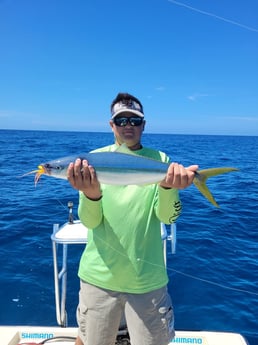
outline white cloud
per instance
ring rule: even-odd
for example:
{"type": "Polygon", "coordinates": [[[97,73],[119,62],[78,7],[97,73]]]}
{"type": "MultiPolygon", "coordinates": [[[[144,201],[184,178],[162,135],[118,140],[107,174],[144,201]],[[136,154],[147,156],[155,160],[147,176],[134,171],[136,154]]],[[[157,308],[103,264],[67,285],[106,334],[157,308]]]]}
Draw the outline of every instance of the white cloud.
{"type": "Polygon", "coordinates": [[[187,96],[187,99],[191,101],[195,101],[200,98],[209,96],[208,94],[196,93],[193,94],[189,96],[187,96]]]}
{"type": "Polygon", "coordinates": [[[158,91],[164,91],[165,89],[165,87],[164,86],[160,86],[155,89],[158,91]]]}

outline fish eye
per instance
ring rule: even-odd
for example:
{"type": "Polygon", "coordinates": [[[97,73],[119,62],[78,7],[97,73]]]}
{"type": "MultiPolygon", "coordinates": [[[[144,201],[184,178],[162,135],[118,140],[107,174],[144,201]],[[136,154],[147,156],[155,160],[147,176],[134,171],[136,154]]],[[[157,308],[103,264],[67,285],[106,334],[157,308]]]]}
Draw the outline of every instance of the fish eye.
{"type": "Polygon", "coordinates": [[[64,168],[60,165],[58,165],[47,163],[45,164],[45,168],[50,170],[53,169],[57,170],[61,170],[64,168]]]}

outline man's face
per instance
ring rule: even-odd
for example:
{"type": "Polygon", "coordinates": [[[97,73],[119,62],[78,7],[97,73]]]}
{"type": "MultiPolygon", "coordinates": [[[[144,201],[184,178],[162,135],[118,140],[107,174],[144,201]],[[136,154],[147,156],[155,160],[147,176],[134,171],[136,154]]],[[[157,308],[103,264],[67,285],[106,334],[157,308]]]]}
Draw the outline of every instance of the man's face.
{"type": "MultiPolygon", "coordinates": [[[[130,112],[123,112],[118,115],[114,120],[110,120],[110,125],[115,136],[118,144],[122,144],[125,143],[128,147],[133,149],[133,148],[137,149],[140,144],[142,133],[144,129],[145,124],[145,120],[142,120],[142,123],[139,125],[137,125],[137,121],[133,122],[134,117],[136,120],[142,119],[130,112]],[[133,126],[130,122],[130,121],[125,125],[120,127],[117,121],[117,125],[115,122],[117,118],[119,120],[123,118],[132,118],[131,122],[135,124],[133,126]]],[[[123,125],[125,122],[127,121],[123,121],[123,125]]]]}

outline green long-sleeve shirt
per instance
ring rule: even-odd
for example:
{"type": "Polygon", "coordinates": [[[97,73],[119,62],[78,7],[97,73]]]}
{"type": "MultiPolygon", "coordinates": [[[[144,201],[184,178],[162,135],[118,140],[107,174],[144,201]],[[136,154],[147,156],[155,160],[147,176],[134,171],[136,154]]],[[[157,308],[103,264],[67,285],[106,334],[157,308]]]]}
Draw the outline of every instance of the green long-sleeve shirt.
{"type": "MultiPolygon", "coordinates": [[[[78,213],[82,222],[88,229],[88,243],[82,256],[79,269],[79,277],[83,280],[94,285],[111,290],[132,293],[145,293],[159,288],[167,284],[168,279],[164,262],[163,251],[160,229],[160,222],[168,224],[174,222],[179,215],[181,206],[177,189],[165,189],[155,184],[140,186],[136,185],[120,186],[107,185],[101,184],[102,198],[97,201],[88,200],[81,192],[78,213]]],[[[164,153],[147,148],[143,148],[133,153],[168,162],[168,158],[164,153]]],[[[112,145],[98,150],[99,151],[114,151],[116,146],[112,145]]]]}

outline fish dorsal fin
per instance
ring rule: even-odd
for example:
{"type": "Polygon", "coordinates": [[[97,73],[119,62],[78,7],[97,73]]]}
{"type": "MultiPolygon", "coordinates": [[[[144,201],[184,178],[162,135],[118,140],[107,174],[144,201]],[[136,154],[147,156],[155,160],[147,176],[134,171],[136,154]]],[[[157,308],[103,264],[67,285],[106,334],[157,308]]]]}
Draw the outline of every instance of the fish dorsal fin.
{"type": "Polygon", "coordinates": [[[116,152],[126,154],[137,156],[139,156],[135,153],[133,152],[135,151],[130,150],[124,142],[123,144],[119,145],[114,152],[116,152]]]}

